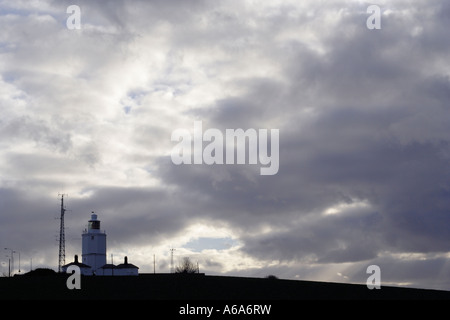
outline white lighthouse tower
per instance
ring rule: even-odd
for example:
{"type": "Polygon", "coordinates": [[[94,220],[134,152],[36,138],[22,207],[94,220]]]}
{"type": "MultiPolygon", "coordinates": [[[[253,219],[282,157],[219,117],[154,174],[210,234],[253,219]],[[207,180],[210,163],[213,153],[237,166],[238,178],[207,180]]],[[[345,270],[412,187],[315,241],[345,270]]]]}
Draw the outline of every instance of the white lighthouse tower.
{"type": "Polygon", "coordinates": [[[92,274],[96,274],[99,269],[106,264],[106,233],[100,230],[100,222],[97,218],[97,215],[92,212],[91,219],[88,224],[88,230],[85,229],[82,235],[82,263],[90,266],[92,274]]]}

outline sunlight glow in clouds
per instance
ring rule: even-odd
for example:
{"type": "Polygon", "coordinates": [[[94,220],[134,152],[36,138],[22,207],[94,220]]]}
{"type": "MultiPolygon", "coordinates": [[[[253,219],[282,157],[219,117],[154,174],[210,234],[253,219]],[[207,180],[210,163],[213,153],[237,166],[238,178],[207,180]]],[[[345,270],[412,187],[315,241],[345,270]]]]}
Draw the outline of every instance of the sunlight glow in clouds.
{"type": "Polygon", "coordinates": [[[324,213],[326,215],[335,215],[343,213],[345,213],[348,211],[352,211],[357,213],[359,211],[370,207],[370,205],[367,201],[363,200],[362,201],[358,201],[349,203],[344,203],[336,205],[325,210],[324,213]]]}

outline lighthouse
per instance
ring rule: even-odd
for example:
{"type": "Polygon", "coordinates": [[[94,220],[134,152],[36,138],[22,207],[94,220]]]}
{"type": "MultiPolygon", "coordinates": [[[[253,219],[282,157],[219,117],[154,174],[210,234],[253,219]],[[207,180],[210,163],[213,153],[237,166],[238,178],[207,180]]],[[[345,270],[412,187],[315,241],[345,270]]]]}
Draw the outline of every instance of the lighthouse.
{"type": "Polygon", "coordinates": [[[82,263],[87,265],[91,267],[92,274],[97,274],[97,272],[101,272],[100,268],[106,264],[106,233],[100,229],[100,222],[97,218],[97,215],[92,211],[91,219],[88,223],[88,228],[83,231],[82,238],[82,263]]]}
{"type": "Polygon", "coordinates": [[[78,257],[76,254],[74,261],[61,267],[62,272],[66,272],[68,267],[74,265],[80,268],[81,274],[89,276],[93,275],[104,276],[135,276],[139,275],[138,271],[139,267],[135,266],[134,264],[128,263],[128,257],[125,256],[123,264],[115,265],[106,263],[106,235],[105,231],[100,229],[100,222],[96,214],[92,212],[91,218],[88,222],[88,228],[83,231],[82,236],[82,263],[78,262],[78,257]]]}

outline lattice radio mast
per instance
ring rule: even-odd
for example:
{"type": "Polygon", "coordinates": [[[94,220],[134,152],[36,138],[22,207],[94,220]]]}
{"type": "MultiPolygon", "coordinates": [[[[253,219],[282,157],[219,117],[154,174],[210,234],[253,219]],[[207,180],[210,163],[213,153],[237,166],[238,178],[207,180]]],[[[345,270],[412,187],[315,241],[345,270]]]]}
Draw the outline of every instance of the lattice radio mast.
{"type": "Polygon", "coordinates": [[[60,221],[60,225],[59,246],[59,257],[58,268],[58,272],[62,272],[62,266],[65,265],[65,246],[64,215],[66,210],[64,206],[64,195],[66,194],[58,194],[61,195],[61,204],[60,221]]]}

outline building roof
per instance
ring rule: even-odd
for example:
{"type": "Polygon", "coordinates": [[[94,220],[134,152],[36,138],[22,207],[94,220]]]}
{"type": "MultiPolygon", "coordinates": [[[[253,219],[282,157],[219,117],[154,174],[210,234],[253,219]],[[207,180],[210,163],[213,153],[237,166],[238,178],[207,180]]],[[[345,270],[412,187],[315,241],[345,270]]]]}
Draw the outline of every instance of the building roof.
{"type": "Polygon", "coordinates": [[[75,265],[81,268],[89,268],[90,270],[91,266],[84,264],[78,261],[78,255],[75,255],[74,260],[74,262],[72,262],[63,266],[62,267],[66,268],[72,265],[75,265]]]}
{"type": "Polygon", "coordinates": [[[138,267],[132,264],[128,263],[127,257],[125,255],[124,262],[125,263],[117,265],[115,268],[117,269],[134,268],[139,269],[138,267]]]}
{"type": "Polygon", "coordinates": [[[123,263],[118,265],[117,266],[113,264],[106,264],[101,267],[101,269],[119,269],[134,268],[138,269],[140,268],[132,264],[128,263],[127,258],[126,256],[123,263]]]}

